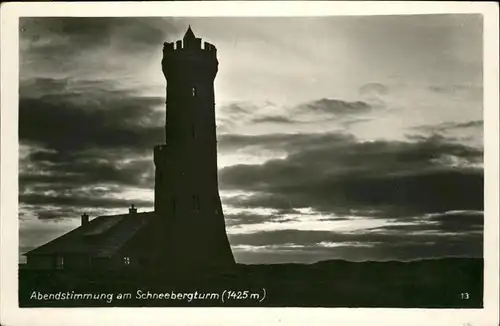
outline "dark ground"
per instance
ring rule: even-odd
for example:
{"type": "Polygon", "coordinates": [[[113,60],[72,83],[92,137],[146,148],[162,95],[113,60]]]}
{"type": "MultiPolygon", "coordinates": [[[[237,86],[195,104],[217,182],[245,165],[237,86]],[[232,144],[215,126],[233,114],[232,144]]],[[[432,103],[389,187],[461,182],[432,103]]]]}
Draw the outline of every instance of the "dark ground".
{"type": "Polygon", "coordinates": [[[238,265],[235,273],[217,277],[194,280],[170,281],[128,274],[111,275],[95,277],[36,272],[24,270],[19,270],[19,307],[60,307],[167,306],[272,307],[374,307],[427,308],[481,308],[483,304],[483,259],[465,258],[446,258],[442,259],[402,262],[350,262],[338,260],[325,261],[312,264],[238,265]],[[109,304],[106,299],[70,300],[46,300],[30,299],[34,291],[41,294],[64,292],[103,294],[112,294],[113,298],[109,304]],[[192,293],[191,301],[187,296],[180,299],[136,299],[138,289],[144,293],[192,293]],[[208,293],[219,294],[211,299],[199,299],[199,296],[208,293]],[[131,299],[118,298],[120,293],[131,293],[131,299]],[[196,290],[198,297],[193,297],[196,290]]]}

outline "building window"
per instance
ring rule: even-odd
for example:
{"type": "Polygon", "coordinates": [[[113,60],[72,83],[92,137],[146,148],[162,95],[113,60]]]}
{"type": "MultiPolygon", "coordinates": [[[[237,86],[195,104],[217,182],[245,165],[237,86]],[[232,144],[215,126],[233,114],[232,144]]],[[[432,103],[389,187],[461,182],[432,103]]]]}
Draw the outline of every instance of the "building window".
{"type": "Polygon", "coordinates": [[[130,257],[123,257],[124,261],[125,266],[126,265],[130,265],[130,257]]]}
{"type": "Polygon", "coordinates": [[[192,91],[192,97],[196,97],[196,90],[193,86],[192,91]]]}
{"type": "Polygon", "coordinates": [[[57,256],[56,259],[56,268],[59,269],[63,269],[64,267],[64,257],[60,256],[57,256]]]}

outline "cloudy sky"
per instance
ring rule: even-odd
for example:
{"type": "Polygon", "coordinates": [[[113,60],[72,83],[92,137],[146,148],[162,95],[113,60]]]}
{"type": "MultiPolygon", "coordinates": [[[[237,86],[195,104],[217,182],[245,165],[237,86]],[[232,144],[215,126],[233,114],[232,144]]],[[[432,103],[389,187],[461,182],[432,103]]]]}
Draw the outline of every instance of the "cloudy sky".
{"type": "Polygon", "coordinates": [[[217,46],[220,65],[215,85],[220,189],[229,237],[236,259],[243,263],[312,262],[323,259],[372,260],[403,259],[449,256],[482,256],[483,213],[482,22],[480,15],[431,15],[423,16],[387,16],[296,18],[29,18],[20,19],[19,187],[20,215],[20,254],[79,226],[81,212],[88,211],[92,216],[125,212],[132,202],[142,211],[152,210],[154,179],[152,147],[163,142],[165,82],[161,69],[162,42],[180,39],[190,23],[196,35],[217,46]]]}

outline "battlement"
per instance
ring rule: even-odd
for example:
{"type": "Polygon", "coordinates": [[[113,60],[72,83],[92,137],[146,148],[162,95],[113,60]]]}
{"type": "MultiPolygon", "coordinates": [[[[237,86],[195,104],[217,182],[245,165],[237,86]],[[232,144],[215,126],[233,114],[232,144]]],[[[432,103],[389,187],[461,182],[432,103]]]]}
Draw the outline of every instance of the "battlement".
{"type": "Polygon", "coordinates": [[[180,40],[173,42],[164,42],[163,52],[165,56],[170,53],[192,51],[198,51],[210,54],[215,56],[217,51],[216,47],[210,43],[206,42],[201,42],[201,38],[196,38],[193,40],[180,40]]]}
{"type": "Polygon", "coordinates": [[[197,52],[202,53],[211,57],[216,57],[216,53],[217,49],[214,45],[207,42],[202,43],[202,39],[195,36],[189,25],[189,27],[182,40],[178,40],[174,42],[165,42],[163,49],[163,55],[168,57],[173,55],[176,53],[181,53],[185,54],[187,52],[193,53],[197,52]]]}
{"type": "Polygon", "coordinates": [[[170,77],[185,79],[186,77],[199,79],[214,78],[217,73],[218,68],[217,51],[215,46],[207,42],[202,42],[201,38],[197,38],[189,27],[182,40],[178,40],[173,42],[164,42],[163,49],[162,69],[166,80],[170,77]],[[188,69],[194,69],[197,73],[185,74],[188,69]]]}

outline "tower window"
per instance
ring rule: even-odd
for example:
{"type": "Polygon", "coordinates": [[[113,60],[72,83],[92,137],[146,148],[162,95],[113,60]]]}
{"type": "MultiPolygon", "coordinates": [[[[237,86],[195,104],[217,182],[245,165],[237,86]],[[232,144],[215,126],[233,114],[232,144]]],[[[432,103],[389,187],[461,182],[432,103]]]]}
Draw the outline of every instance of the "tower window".
{"type": "Polygon", "coordinates": [[[215,206],[215,214],[219,214],[220,210],[219,209],[219,198],[215,196],[214,198],[213,196],[213,202],[215,206]]]}
{"type": "Polygon", "coordinates": [[[125,266],[126,265],[130,265],[130,257],[123,257],[124,261],[125,266]]]}
{"type": "Polygon", "coordinates": [[[195,195],[194,197],[193,195],[193,207],[195,211],[199,211],[200,209],[200,203],[199,196],[195,195]]]}
{"type": "Polygon", "coordinates": [[[192,90],[192,97],[196,97],[196,88],[193,87],[192,90]]]}

